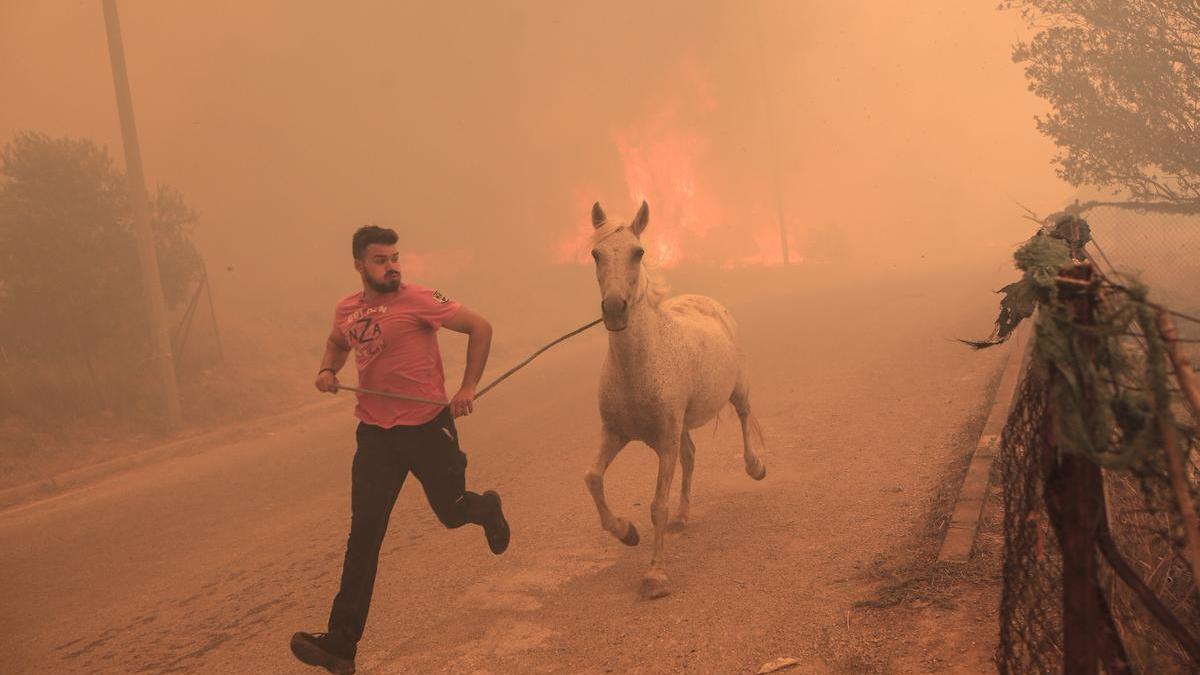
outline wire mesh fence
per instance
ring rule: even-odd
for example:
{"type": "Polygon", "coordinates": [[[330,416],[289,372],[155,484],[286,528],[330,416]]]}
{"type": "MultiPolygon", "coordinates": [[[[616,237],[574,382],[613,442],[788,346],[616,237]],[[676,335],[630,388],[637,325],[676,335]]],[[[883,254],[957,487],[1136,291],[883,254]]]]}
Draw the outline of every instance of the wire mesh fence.
{"type": "MultiPolygon", "coordinates": [[[[1114,273],[1139,278],[1151,288],[1155,301],[1192,316],[1200,316],[1200,214],[1184,214],[1148,212],[1110,206],[1099,206],[1086,211],[1084,217],[1091,228],[1092,241],[1087,248],[1110,275],[1114,273]]],[[[1177,324],[1182,339],[1200,340],[1200,324],[1181,320],[1177,324]]],[[[1189,351],[1200,355],[1200,343],[1187,343],[1189,351]]]]}
{"type": "Polygon", "coordinates": [[[1040,480],[1041,468],[1047,459],[1048,450],[1039,437],[1046,424],[1047,408],[1045,383],[1027,373],[1003,435],[998,467],[1004,486],[1004,511],[1003,590],[1000,615],[1000,649],[998,663],[1002,672],[1025,672],[1048,673],[1060,671],[1062,662],[1062,604],[1053,600],[1061,597],[1061,557],[1056,540],[1047,534],[1040,480]]]}
{"type": "Polygon", "coordinates": [[[1200,672],[1200,600],[1196,589],[1199,549],[1195,504],[1200,503],[1200,473],[1194,461],[1197,442],[1194,382],[1184,361],[1196,344],[1186,341],[1200,330],[1188,303],[1196,297],[1195,257],[1176,255],[1197,245],[1200,219],[1153,215],[1140,235],[1125,214],[1103,214],[1094,220],[1057,221],[1017,253],[1027,278],[1002,304],[1002,316],[1022,292],[1037,295],[1033,354],[1002,438],[999,468],[1004,489],[1005,538],[1000,636],[997,663],[1002,673],[1050,672],[1171,673],[1200,672]],[[1128,275],[1137,270],[1150,290],[1128,275]],[[1052,236],[1069,241],[1051,245],[1052,236]]]}

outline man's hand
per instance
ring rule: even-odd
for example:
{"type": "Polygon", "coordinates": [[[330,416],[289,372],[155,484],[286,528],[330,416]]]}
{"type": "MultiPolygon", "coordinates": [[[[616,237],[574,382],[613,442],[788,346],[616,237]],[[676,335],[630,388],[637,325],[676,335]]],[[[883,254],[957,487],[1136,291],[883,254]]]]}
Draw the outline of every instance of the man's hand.
{"type": "Polygon", "coordinates": [[[475,392],[473,388],[463,387],[454,396],[450,402],[450,406],[452,414],[455,418],[467,415],[473,412],[473,404],[475,396],[475,392]]]}
{"type": "Polygon", "coordinates": [[[319,374],[316,380],[315,385],[318,390],[322,392],[333,393],[338,393],[339,385],[336,374],[328,370],[322,370],[319,374]]]}
{"type": "Polygon", "coordinates": [[[460,306],[453,316],[443,322],[442,326],[451,330],[469,335],[465,367],[461,388],[451,401],[451,411],[455,418],[473,413],[473,404],[475,396],[475,386],[479,382],[488,358],[492,333],[491,324],[482,316],[466,307],[460,306]]]}
{"type": "Polygon", "coordinates": [[[338,393],[339,385],[336,375],[336,371],[342,368],[351,350],[337,327],[334,327],[326,341],[325,349],[315,383],[316,388],[321,392],[338,393]]]}

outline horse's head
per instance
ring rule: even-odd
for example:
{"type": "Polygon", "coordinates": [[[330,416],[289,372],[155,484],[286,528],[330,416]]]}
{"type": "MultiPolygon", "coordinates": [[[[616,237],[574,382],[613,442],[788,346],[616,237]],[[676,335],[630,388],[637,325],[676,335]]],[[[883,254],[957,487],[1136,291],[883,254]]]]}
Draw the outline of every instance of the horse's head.
{"type": "Polygon", "coordinates": [[[630,308],[644,296],[645,281],[642,277],[642,259],[645,252],[639,237],[648,223],[648,207],[644,200],[633,221],[627,225],[620,223],[610,223],[599,203],[594,204],[592,211],[592,220],[594,228],[592,255],[596,262],[596,271],[602,299],[601,308],[604,322],[609,331],[620,331],[627,327],[630,308]]]}

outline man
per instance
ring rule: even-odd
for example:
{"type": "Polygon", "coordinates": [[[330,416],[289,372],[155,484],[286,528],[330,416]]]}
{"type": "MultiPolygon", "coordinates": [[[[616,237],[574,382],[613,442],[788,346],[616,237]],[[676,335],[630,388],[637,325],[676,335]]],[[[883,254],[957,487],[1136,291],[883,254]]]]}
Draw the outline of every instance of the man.
{"type": "Polygon", "coordinates": [[[492,329],[486,318],[431,289],[402,282],[394,230],[369,225],[355,232],[352,243],[355,268],[362,277],[363,289],[342,299],[336,307],[333,329],[327,341],[316,383],[318,391],[337,393],[337,374],[353,348],[360,387],[431,401],[446,401],[443,367],[435,331],[442,327],[469,335],[465,371],[460,388],[446,406],[360,393],[355,413],[360,421],[357,430],[357,450],[353,460],[351,495],[351,525],[339,591],[334,599],[326,634],[295,633],[291,642],[292,651],[299,660],[342,675],[353,673],[357,644],[363,633],[373,589],[379,553],[393,507],[404,480],[410,472],[421,482],[432,510],[448,529],[471,523],[482,525],[490,550],[496,555],[506,551],[510,535],[497,492],[478,494],[465,490],[466,455],[460,451],[454,418],[472,413],[475,392],[488,358],[492,329]]]}

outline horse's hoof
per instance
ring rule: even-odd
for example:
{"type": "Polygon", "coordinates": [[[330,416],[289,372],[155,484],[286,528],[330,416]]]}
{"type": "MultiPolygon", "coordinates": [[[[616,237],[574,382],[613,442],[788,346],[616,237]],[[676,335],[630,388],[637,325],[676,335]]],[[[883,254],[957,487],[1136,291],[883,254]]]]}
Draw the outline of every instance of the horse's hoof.
{"type": "Polygon", "coordinates": [[[765,464],[760,460],[758,460],[755,467],[747,467],[747,474],[756,481],[765,478],[766,472],[765,464]]]}
{"type": "Polygon", "coordinates": [[[641,589],[641,594],[642,598],[648,600],[661,598],[670,594],[671,590],[669,580],[665,573],[659,570],[650,570],[642,580],[641,589]]]}
{"type": "Polygon", "coordinates": [[[639,533],[633,523],[629,523],[625,536],[621,537],[619,541],[628,546],[637,546],[640,541],[639,533]]]}

